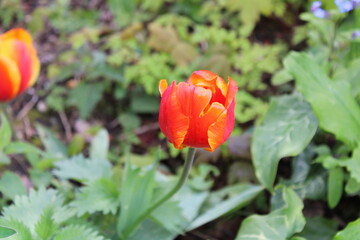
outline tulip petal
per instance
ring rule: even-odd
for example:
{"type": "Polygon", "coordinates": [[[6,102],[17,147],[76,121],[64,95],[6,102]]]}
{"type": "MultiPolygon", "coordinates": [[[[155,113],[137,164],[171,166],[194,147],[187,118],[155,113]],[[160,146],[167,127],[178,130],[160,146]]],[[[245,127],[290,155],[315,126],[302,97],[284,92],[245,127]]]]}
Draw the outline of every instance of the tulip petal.
{"type": "Polygon", "coordinates": [[[187,133],[189,126],[189,121],[190,123],[189,117],[183,114],[179,103],[179,99],[177,97],[177,87],[175,81],[163,92],[160,106],[159,119],[159,123],[161,131],[163,132],[170,142],[174,144],[175,148],[180,149],[184,147],[183,145],[184,139],[187,133]]]}
{"type": "Polygon", "coordinates": [[[16,39],[28,45],[32,45],[33,42],[32,39],[31,35],[25,30],[21,28],[16,28],[11,30],[1,35],[0,36],[0,41],[11,40],[16,39]]]}
{"type": "Polygon", "coordinates": [[[181,82],[178,86],[177,93],[177,97],[180,103],[181,109],[183,114],[187,116],[191,116],[193,118],[199,118],[199,116],[204,113],[203,112],[210,102],[210,100],[212,96],[211,90],[200,87],[195,86],[188,83],[181,82]]]}
{"type": "Polygon", "coordinates": [[[235,101],[233,101],[227,110],[221,113],[221,114],[216,121],[216,122],[212,124],[209,128],[208,133],[209,148],[205,150],[207,150],[212,152],[213,151],[223,143],[230,135],[234,127],[234,113],[235,101]]]}
{"type": "Polygon", "coordinates": [[[233,101],[236,95],[238,89],[235,81],[229,77],[228,76],[227,92],[225,104],[225,107],[228,108],[229,106],[233,101]]]}
{"type": "Polygon", "coordinates": [[[159,85],[159,91],[161,95],[162,96],[165,91],[168,87],[168,84],[166,80],[165,79],[161,79],[163,80],[160,80],[159,85]]]}
{"type": "Polygon", "coordinates": [[[20,74],[16,65],[16,63],[5,57],[1,56],[0,57],[0,102],[3,101],[7,101],[11,99],[17,95],[19,89],[20,83],[20,74]]]}

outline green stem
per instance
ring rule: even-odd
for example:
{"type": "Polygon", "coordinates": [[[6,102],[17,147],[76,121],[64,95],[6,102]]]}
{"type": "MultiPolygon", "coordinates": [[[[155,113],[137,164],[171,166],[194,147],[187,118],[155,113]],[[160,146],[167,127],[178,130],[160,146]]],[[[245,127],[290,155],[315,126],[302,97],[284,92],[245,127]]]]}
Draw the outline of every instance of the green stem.
{"type": "Polygon", "coordinates": [[[193,163],[196,150],[195,148],[189,148],[185,162],[184,168],[180,177],[177,183],[174,187],[173,189],[160,199],[151,206],[138,218],[136,220],[128,229],[124,234],[126,237],[134,231],[144,219],[149,216],[152,212],[153,211],[169,199],[177,192],[178,192],[185,182],[190,172],[193,163]]]}
{"type": "Polygon", "coordinates": [[[14,140],[18,140],[18,138],[15,130],[13,117],[12,116],[8,111],[9,105],[8,103],[2,103],[4,104],[0,104],[0,112],[2,112],[5,116],[5,117],[7,120],[10,126],[12,134],[14,140]]]}

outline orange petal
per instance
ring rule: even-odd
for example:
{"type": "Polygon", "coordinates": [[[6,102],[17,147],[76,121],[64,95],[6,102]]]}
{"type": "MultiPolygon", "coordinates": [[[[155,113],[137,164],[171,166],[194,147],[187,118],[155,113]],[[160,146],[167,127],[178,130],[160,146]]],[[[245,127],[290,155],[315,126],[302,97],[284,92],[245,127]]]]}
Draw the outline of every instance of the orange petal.
{"type": "Polygon", "coordinates": [[[232,78],[228,77],[227,92],[225,104],[225,107],[228,108],[230,104],[234,101],[236,94],[238,90],[237,84],[236,83],[232,78]]]}
{"type": "Polygon", "coordinates": [[[183,142],[188,130],[189,126],[189,117],[183,114],[180,105],[179,100],[176,93],[178,88],[175,81],[163,92],[160,105],[159,118],[159,123],[161,131],[163,132],[170,142],[174,144],[175,148],[179,149],[183,148],[183,142]]]}
{"type": "Polygon", "coordinates": [[[11,40],[16,39],[21,41],[28,45],[32,45],[32,38],[30,34],[24,29],[20,28],[15,28],[1,35],[0,36],[0,41],[11,40]]]}
{"type": "Polygon", "coordinates": [[[221,114],[218,118],[215,123],[212,124],[209,128],[208,132],[209,146],[210,146],[207,150],[212,152],[213,151],[223,143],[230,135],[234,127],[234,113],[235,101],[233,101],[227,110],[221,113],[221,114]]]}
{"type": "Polygon", "coordinates": [[[177,98],[179,101],[181,107],[182,113],[186,115],[187,116],[191,116],[191,118],[199,118],[199,117],[203,112],[208,105],[212,96],[211,90],[203,88],[204,87],[198,87],[188,83],[182,82],[178,84],[177,94],[177,98]]]}
{"type": "Polygon", "coordinates": [[[163,79],[159,81],[159,91],[162,96],[164,92],[168,87],[168,84],[166,80],[164,79],[163,79]]]}
{"type": "Polygon", "coordinates": [[[16,96],[18,92],[20,84],[20,74],[16,65],[16,63],[7,58],[0,56],[0,80],[1,78],[0,85],[0,102],[10,100],[16,96]]]}
{"type": "Polygon", "coordinates": [[[226,110],[223,105],[217,102],[214,102],[210,107],[206,113],[201,117],[196,119],[191,119],[190,126],[187,134],[184,141],[184,144],[189,146],[203,148],[208,148],[210,147],[209,143],[208,134],[209,127],[216,122],[216,121],[222,113],[226,110]]]}

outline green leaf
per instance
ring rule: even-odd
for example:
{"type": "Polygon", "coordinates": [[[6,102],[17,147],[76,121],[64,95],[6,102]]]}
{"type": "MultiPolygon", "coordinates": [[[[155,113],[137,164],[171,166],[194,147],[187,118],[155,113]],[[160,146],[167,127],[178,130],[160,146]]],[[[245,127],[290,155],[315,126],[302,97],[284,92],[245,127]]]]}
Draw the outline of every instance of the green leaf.
{"type": "Polygon", "coordinates": [[[351,147],[355,147],[358,141],[360,143],[360,108],[352,94],[349,83],[345,81],[332,81],[312,58],[304,53],[300,53],[292,52],[284,61],[285,68],[293,75],[296,81],[296,87],[304,96],[307,101],[309,101],[319,121],[320,127],[329,132],[334,134],[337,138],[351,147]]]}
{"type": "Polygon", "coordinates": [[[107,2],[109,9],[114,16],[115,16],[116,24],[121,27],[125,26],[130,23],[133,18],[135,9],[135,3],[134,1],[122,0],[107,0],[107,2]]]}
{"type": "Polygon", "coordinates": [[[116,213],[119,203],[120,192],[119,191],[116,184],[110,179],[100,178],[86,186],[81,188],[79,193],[74,201],[70,203],[70,206],[74,208],[76,212],[79,217],[86,213],[90,213],[91,214],[99,211],[105,214],[111,213],[114,214],[116,213]]]}
{"type": "Polygon", "coordinates": [[[10,199],[14,199],[16,195],[22,195],[26,194],[26,190],[24,185],[18,175],[12,172],[8,171],[7,171],[1,176],[0,183],[0,192],[6,197],[10,199]]]}
{"type": "Polygon", "coordinates": [[[186,219],[185,218],[182,214],[182,208],[179,206],[178,201],[170,200],[168,200],[161,205],[157,208],[151,213],[151,218],[162,225],[164,228],[173,233],[181,234],[182,230],[186,223],[186,219]]]}
{"type": "Polygon", "coordinates": [[[343,240],[358,239],[358,238],[360,235],[360,219],[357,219],[357,220],[350,223],[341,231],[337,233],[333,240],[343,240]]]}
{"type": "Polygon", "coordinates": [[[65,180],[69,179],[73,179],[84,183],[93,181],[100,178],[111,178],[111,165],[109,161],[105,160],[100,161],[86,158],[82,155],[78,155],[71,158],[61,161],[55,162],[54,164],[55,168],[52,172],[58,177],[65,180]]]}
{"type": "Polygon", "coordinates": [[[86,119],[89,115],[96,105],[101,99],[105,86],[103,83],[90,83],[92,84],[80,82],[80,84],[73,89],[71,91],[69,95],[69,104],[74,105],[78,108],[80,112],[80,116],[82,119],[86,119]]]}
{"type": "Polygon", "coordinates": [[[55,190],[51,189],[40,188],[38,191],[31,189],[28,196],[16,196],[14,200],[14,204],[8,207],[4,208],[2,213],[5,220],[15,220],[23,223],[29,228],[31,232],[35,232],[35,226],[38,222],[45,209],[50,208],[54,208],[54,220],[58,223],[71,216],[71,213],[67,211],[64,207],[62,207],[63,202],[63,198],[55,190]]]}
{"type": "Polygon", "coordinates": [[[53,210],[52,208],[48,208],[46,209],[45,209],[39,220],[35,226],[35,231],[37,235],[40,239],[50,239],[57,231],[59,226],[58,225],[54,220],[53,217],[53,210]]]}
{"type": "Polygon", "coordinates": [[[244,220],[237,235],[236,240],[285,240],[289,238],[296,233],[301,231],[305,224],[305,219],[302,214],[303,204],[301,200],[294,191],[289,188],[282,188],[280,189],[282,204],[272,211],[270,214],[261,216],[262,215],[252,215],[244,220]]]}
{"type": "Polygon", "coordinates": [[[140,227],[136,230],[134,234],[130,236],[127,240],[150,240],[154,239],[159,240],[172,240],[179,234],[166,230],[160,223],[153,221],[149,219],[145,219],[141,224],[140,227]]]}
{"type": "Polygon", "coordinates": [[[5,239],[8,240],[35,240],[32,236],[28,227],[23,223],[22,222],[11,219],[8,219],[0,218],[0,225],[11,229],[15,229],[17,233],[17,234],[11,236],[5,239]]]}
{"type": "Polygon", "coordinates": [[[0,150],[0,166],[10,164],[10,160],[9,157],[0,150]]]}
{"type": "Polygon", "coordinates": [[[135,168],[131,165],[128,159],[126,166],[123,182],[122,182],[120,203],[121,209],[120,217],[117,228],[118,233],[120,236],[125,235],[125,236],[130,234],[129,230],[139,216],[143,214],[145,210],[149,207],[152,200],[155,184],[154,180],[155,168],[156,164],[153,165],[150,170],[143,170],[143,172],[141,168],[135,168]]]}
{"type": "Polygon", "coordinates": [[[302,152],[309,143],[316,132],[317,126],[317,121],[311,109],[309,104],[304,101],[299,95],[290,95],[271,99],[270,105],[269,109],[261,125],[258,125],[255,130],[251,149],[256,175],[263,186],[271,190],[274,181],[279,160],[283,157],[290,156],[294,156],[302,152]]]}
{"type": "Polygon", "coordinates": [[[5,147],[11,142],[11,128],[8,121],[3,113],[1,113],[0,116],[1,120],[0,131],[0,151],[5,147]]]}
{"type": "Polygon", "coordinates": [[[209,199],[210,201],[213,197],[218,198],[217,201],[214,201],[207,205],[206,207],[204,206],[201,214],[194,220],[191,223],[186,229],[189,231],[194,229],[230,212],[237,210],[245,206],[260,193],[264,189],[260,186],[247,184],[238,184],[240,185],[230,186],[218,191],[210,194],[209,199]],[[219,195],[222,196],[219,199],[219,195]]]}
{"type": "Polygon", "coordinates": [[[338,225],[336,221],[320,217],[317,217],[313,218],[306,218],[306,224],[303,230],[299,235],[303,237],[308,240],[332,240],[334,236],[336,233],[337,225],[338,225]]]}
{"type": "Polygon", "coordinates": [[[100,130],[93,139],[91,143],[90,150],[90,158],[93,160],[99,161],[103,161],[107,159],[107,156],[109,148],[109,135],[107,131],[103,129],[104,130],[100,130]]]}
{"type": "Polygon", "coordinates": [[[47,152],[59,158],[62,158],[67,156],[67,149],[65,145],[57,138],[53,132],[43,126],[37,123],[36,127],[42,142],[44,145],[47,152]]]}
{"type": "Polygon", "coordinates": [[[343,186],[344,174],[342,169],[338,167],[334,168],[329,171],[328,184],[328,191],[327,198],[330,209],[336,207],[340,200],[342,195],[343,190],[343,186]]]}
{"type": "Polygon", "coordinates": [[[14,229],[9,228],[1,226],[0,227],[0,238],[3,239],[1,238],[6,238],[11,236],[17,233],[14,229]]]}
{"type": "Polygon", "coordinates": [[[104,240],[106,239],[98,234],[95,230],[79,225],[70,225],[61,230],[55,237],[54,240],[86,240],[84,239],[93,240],[104,240]]]}

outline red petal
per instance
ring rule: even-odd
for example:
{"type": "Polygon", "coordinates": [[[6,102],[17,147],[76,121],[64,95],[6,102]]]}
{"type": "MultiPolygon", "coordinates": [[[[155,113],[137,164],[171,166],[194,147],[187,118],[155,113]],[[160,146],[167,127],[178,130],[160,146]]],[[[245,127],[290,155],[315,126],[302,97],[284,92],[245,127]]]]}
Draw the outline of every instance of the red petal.
{"type": "Polygon", "coordinates": [[[219,116],[215,123],[212,124],[209,128],[208,132],[209,146],[210,146],[207,150],[212,152],[213,151],[223,143],[230,135],[234,127],[234,113],[235,101],[233,101],[230,105],[230,107],[219,116]]]}
{"type": "Polygon", "coordinates": [[[18,92],[20,83],[20,74],[17,67],[15,63],[9,59],[2,56],[0,56],[0,80],[1,78],[0,85],[0,101],[6,101],[10,100],[16,96],[18,92]]]}
{"type": "Polygon", "coordinates": [[[159,118],[159,123],[161,131],[163,132],[170,142],[174,144],[175,148],[179,149],[183,148],[183,142],[186,134],[189,127],[189,117],[183,114],[176,94],[178,87],[174,81],[163,93],[160,105],[159,118]]]}

